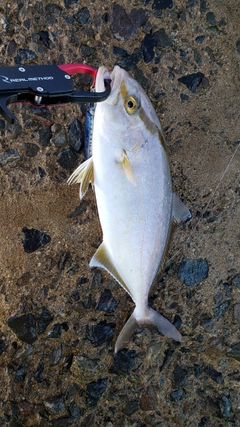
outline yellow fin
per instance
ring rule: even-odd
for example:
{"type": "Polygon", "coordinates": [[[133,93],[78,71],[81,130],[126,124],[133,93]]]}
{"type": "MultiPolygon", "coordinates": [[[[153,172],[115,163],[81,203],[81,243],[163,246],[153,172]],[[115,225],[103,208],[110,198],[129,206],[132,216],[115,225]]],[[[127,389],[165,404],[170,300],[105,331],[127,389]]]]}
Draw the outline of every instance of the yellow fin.
{"type": "Polygon", "coordinates": [[[133,170],[130,162],[126,152],[127,151],[123,150],[121,163],[123,167],[125,174],[128,180],[135,186],[136,186],[136,182],[133,170]]]}
{"type": "Polygon", "coordinates": [[[90,183],[94,183],[94,179],[93,160],[91,156],[90,158],[80,165],[79,166],[73,173],[68,180],[68,184],[80,183],[80,199],[82,199],[87,191],[90,183]]]}
{"type": "Polygon", "coordinates": [[[91,260],[89,266],[92,267],[98,267],[103,268],[111,274],[115,279],[125,290],[131,297],[131,293],[130,291],[118,272],[111,259],[105,244],[104,241],[99,247],[94,255],[91,260]]]}

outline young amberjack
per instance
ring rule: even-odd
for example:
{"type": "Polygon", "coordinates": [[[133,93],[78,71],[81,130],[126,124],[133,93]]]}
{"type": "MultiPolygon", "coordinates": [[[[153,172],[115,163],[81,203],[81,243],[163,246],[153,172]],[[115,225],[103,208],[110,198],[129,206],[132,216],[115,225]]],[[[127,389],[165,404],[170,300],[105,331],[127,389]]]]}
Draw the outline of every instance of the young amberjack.
{"type": "Polygon", "coordinates": [[[96,92],[104,91],[104,79],[111,79],[111,93],[107,99],[96,106],[94,121],[92,148],[92,157],[79,166],[69,179],[69,183],[80,182],[80,200],[84,196],[91,182],[94,186],[99,216],[103,233],[103,241],[90,262],[90,267],[101,267],[108,271],[130,295],[136,305],[135,309],[119,335],[115,347],[115,353],[125,346],[137,327],[155,327],[163,334],[178,341],[183,341],[181,334],[166,318],[149,307],[148,298],[152,287],[164,261],[170,235],[173,224],[188,219],[191,215],[186,206],[173,194],[169,164],[161,125],[150,101],[140,85],[125,71],[116,65],[111,75],[104,66],[99,68],[96,81],[96,92]]]}

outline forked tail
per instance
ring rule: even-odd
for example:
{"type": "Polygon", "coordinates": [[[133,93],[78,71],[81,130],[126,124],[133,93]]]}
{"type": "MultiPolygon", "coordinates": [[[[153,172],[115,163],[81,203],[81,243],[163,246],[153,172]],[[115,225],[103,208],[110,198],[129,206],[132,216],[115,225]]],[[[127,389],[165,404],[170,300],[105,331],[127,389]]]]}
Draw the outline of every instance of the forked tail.
{"type": "Polygon", "coordinates": [[[137,316],[137,309],[135,308],[132,314],[124,326],[119,335],[115,345],[115,354],[121,349],[126,346],[130,339],[134,331],[138,328],[147,327],[151,329],[155,328],[164,335],[177,341],[183,342],[183,338],[179,331],[163,316],[152,309],[153,308],[148,307],[147,311],[145,311],[143,319],[137,316]]]}

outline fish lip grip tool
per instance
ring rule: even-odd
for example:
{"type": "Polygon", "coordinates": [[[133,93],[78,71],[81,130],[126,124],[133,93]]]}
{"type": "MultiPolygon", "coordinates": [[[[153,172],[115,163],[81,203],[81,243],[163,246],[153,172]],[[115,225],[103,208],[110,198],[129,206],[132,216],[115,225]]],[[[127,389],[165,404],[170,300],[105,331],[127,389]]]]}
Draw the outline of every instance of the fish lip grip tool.
{"type": "Polygon", "coordinates": [[[109,95],[111,91],[110,80],[104,80],[105,84],[105,92],[89,92],[74,90],[73,81],[70,76],[79,73],[90,74],[93,78],[93,87],[95,84],[95,80],[98,70],[85,64],[73,63],[75,64],[51,65],[41,65],[19,66],[0,67],[0,115],[12,125],[15,121],[15,117],[7,107],[10,103],[28,103],[36,107],[49,107],[68,104],[69,103],[87,103],[92,102],[94,103],[104,101],[109,95]]]}

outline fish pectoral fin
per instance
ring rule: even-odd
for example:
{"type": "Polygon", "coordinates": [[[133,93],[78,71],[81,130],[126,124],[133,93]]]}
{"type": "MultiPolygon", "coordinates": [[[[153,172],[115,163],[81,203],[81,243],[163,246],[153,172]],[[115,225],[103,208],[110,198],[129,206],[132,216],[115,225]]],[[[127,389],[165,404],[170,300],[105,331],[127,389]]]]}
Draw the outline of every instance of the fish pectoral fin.
{"type": "Polygon", "coordinates": [[[173,196],[173,202],[172,213],[173,221],[177,222],[175,223],[184,222],[188,220],[192,217],[191,213],[185,204],[180,200],[178,196],[174,193],[173,196]]]}
{"type": "Polygon", "coordinates": [[[90,183],[94,183],[94,177],[93,160],[91,156],[90,158],[83,163],[78,166],[78,167],[73,173],[68,180],[68,184],[80,183],[80,199],[82,199],[87,191],[90,183]]]}
{"type": "Polygon", "coordinates": [[[130,291],[117,270],[112,261],[106,246],[104,242],[99,246],[99,247],[94,255],[91,260],[89,266],[92,267],[98,267],[103,268],[111,274],[114,278],[125,290],[127,292],[131,295],[130,291]]]}
{"type": "Polygon", "coordinates": [[[133,170],[129,159],[125,150],[122,151],[122,156],[120,161],[119,162],[123,167],[124,172],[128,180],[135,186],[136,186],[136,182],[133,170]]]}
{"type": "Polygon", "coordinates": [[[183,342],[183,338],[179,331],[165,317],[158,313],[149,306],[147,310],[144,314],[144,316],[139,318],[139,313],[137,316],[137,308],[135,308],[132,314],[118,336],[115,346],[115,353],[116,353],[127,345],[134,331],[138,328],[146,327],[150,329],[156,328],[159,332],[168,337],[180,342],[183,342]]]}

